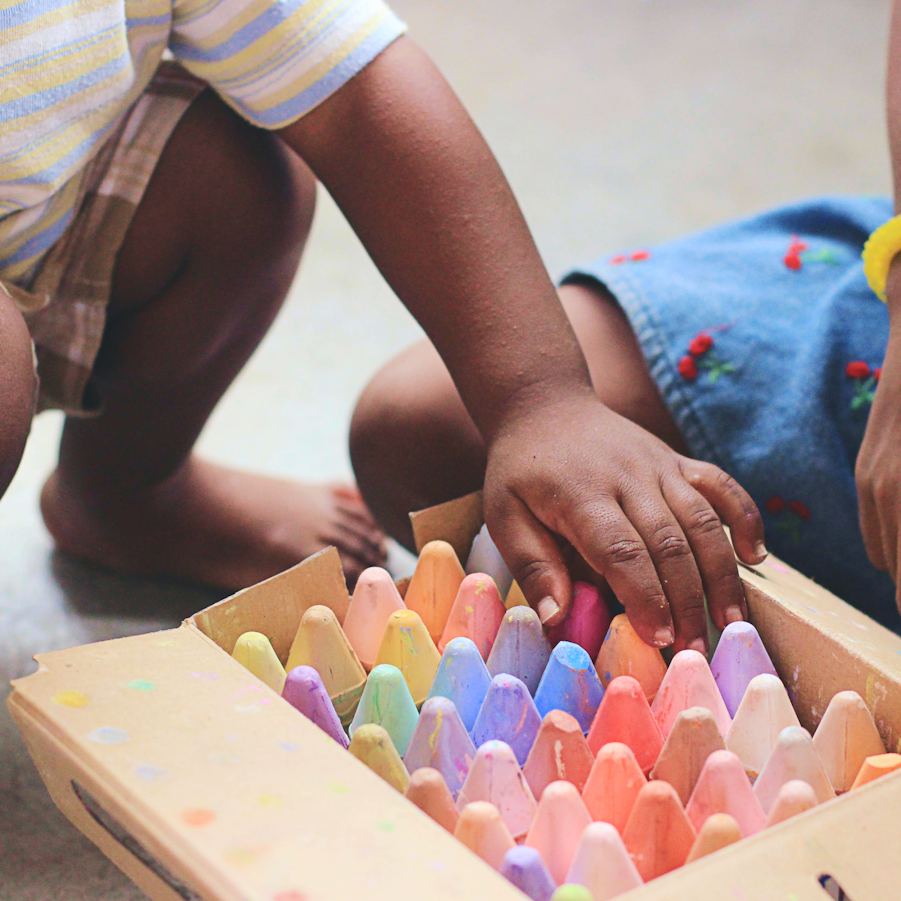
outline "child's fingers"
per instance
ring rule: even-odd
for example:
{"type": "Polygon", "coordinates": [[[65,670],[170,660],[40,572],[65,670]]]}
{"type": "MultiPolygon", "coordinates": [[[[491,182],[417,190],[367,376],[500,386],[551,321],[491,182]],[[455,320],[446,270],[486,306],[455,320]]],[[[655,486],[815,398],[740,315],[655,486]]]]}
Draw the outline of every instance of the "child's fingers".
{"type": "Polygon", "coordinates": [[[623,495],[623,510],[645,544],[668,602],[674,626],[674,651],[689,648],[707,654],[707,625],[702,580],[693,552],[693,545],[661,493],[634,490],[623,495]]]}
{"type": "Polygon", "coordinates": [[[646,643],[656,647],[664,647],[673,644],[675,633],[669,604],[647,546],[619,505],[612,502],[579,503],[569,524],[572,534],[566,535],[590,566],[605,577],[619,600],[625,607],[635,630],[646,643]]]}
{"type": "Polygon", "coordinates": [[[485,510],[491,534],[507,565],[530,605],[536,610],[543,625],[552,627],[562,622],[568,614],[572,598],[572,586],[562,551],[554,536],[532,513],[525,504],[512,497],[506,509],[485,510]]]}
{"type": "Polygon", "coordinates": [[[712,620],[720,631],[729,623],[747,619],[747,605],[732,547],[722,526],[720,518],[704,497],[679,477],[665,481],[663,485],[664,496],[684,529],[700,573],[712,620]]]}
{"type": "Polygon", "coordinates": [[[681,472],[690,485],[696,489],[709,503],[722,520],[731,530],[736,554],[743,562],[752,565],[761,563],[766,557],[763,522],[756,504],[736,480],[715,465],[682,457],[680,461],[681,472]]]}
{"type": "Polygon", "coordinates": [[[888,571],[888,564],[883,545],[883,538],[878,510],[874,497],[867,487],[858,480],[859,518],[866,551],[873,566],[882,571],[888,571]]]}

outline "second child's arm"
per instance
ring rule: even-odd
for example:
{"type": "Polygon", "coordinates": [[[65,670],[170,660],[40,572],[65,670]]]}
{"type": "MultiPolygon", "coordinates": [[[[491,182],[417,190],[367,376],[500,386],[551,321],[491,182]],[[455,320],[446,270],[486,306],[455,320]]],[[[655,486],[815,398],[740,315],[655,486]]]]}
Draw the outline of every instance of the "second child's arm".
{"type": "Polygon", "coordinates": [[[745,617],[746,608],[734,556],[720,521],[729,524],[739,557],[750,564],[763,560],[763,529],[758,511],[743,489],[716,467],[681,457],[653,436],[604,407],[594,394],[584,358],[510,189],[487,145],[436,68],[410,38],[400,38],[319,107],[280,132],[329,189],[387,281],[426,331],[444,360],[489,450],[484,500],[489,528],[524,593],[545,623],[556,623],[566,614],[571,590],[559,538],[567,539],[611,584],[645,641],[658,645],[706,646],[705,591],[717,626],[745,617]]]}

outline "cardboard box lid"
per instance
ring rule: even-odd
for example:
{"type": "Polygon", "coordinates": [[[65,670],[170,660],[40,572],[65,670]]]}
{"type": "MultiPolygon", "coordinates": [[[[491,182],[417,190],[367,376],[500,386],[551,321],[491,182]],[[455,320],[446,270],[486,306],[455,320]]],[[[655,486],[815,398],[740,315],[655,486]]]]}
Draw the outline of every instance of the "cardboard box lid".
{"type": "Polygon", "coordinates": [[[490,896],[501,901],[523,901],[520,895],[502,878],[191,626],[40,655],[38,673],[16,681],[10,704],[18,722],[30,730],[42,730],[64,747],[102,790],[88,790],[111,820],[121,825],[141,848],[149,849],[165,870],[204,901],[242,899],[286,901],[364,897],[371,899],[467,899],[490,896]]]}

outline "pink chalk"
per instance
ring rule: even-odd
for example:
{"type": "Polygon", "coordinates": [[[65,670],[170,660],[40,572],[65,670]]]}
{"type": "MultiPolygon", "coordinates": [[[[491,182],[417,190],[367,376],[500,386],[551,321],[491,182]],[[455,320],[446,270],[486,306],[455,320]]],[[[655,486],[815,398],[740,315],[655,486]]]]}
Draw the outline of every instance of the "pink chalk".
{"type": "Polygon", "coordinates": [[[737,821],[744,837],[752,835],[764,828],[766,816],[754,793],[743,765],[735,754],[726,750],[714,752],[708,757],[686,808],[686,813],[695,830],[699,830],[708,817],[716,813],[729,814],[737,821]]]}
{"type": "Polygon", "coordinates": [[[568,641],[579,645],[585,649],[593,661],[597,656],[612,619],[612,616],[606,602],[601,596],[597,587],[588,582],[578,581],[573,584],[573,598],[570,613],[563,623],[549,630],[548,637],[553,647],[561,641],[568,641]]]}
{"type": "Polygon", "coordinates": [[[683,650],[674,656],[651,706],[664,739],[667,737],[680,712],[691,707],[702,707],[711,711],[721,735],[725,736],[731,724],[731,718],[705,658],[700,652],[692,650],[683,650]]]}

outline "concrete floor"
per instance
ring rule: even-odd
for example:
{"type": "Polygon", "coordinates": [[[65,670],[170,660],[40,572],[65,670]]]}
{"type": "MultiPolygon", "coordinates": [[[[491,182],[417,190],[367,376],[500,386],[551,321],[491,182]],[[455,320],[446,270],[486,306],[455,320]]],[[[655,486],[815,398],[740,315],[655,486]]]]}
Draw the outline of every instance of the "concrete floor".
{"type": "MultiPolygon", "coordinates": [[[[558,276],[567,266],[629,244],[647,244],[779,202],[820,192],[886,192],[890,186],[882,107],[888,0],[747,0],[741,3],[563,0],[550,4],[529,0],[396,1],[395,9],[409,21],[411,33],[436,59],[487,136],[516,190],[550,271],[558,276]]],[[[422,333],[389,291],[328,198],[323,197],[305,264],[278,324],[212,418],[200,442],[204,453],[226,463],[276,473],[320,478],[349,475],[345,436],[355,396],[378,366],[422,333]]],[[[20,471],[0,507],[0,685],[33,669],[32,653],[173,625],[216,597],[203,591],[112,576],[55,555],[36,508],[38,488],[53,464],[61,418],[47,413],[37,421],[20,471]]],[[[122,901],[144,897],[53,808],[3,706],[0,710],[0,901],[122,901]]]]}

